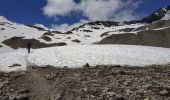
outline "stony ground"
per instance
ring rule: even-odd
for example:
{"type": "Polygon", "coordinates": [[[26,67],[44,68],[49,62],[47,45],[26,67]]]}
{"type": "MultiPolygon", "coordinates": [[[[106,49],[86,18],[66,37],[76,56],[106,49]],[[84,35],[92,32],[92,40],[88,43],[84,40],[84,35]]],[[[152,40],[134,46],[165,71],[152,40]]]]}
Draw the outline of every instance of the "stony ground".
{"type": "Polygon", "coordinates": [[[156,65],[143,67],[138,67],[116,66],[100,66],[90,67],[87,65],[82,68],[75,68],[71,69],[67,68],[57,68],[49,67],[43,68],[29,67],[27,71],[25,72],[0,73],[0,100],[170,100],[170,65],[158,66],[156,65]]]}

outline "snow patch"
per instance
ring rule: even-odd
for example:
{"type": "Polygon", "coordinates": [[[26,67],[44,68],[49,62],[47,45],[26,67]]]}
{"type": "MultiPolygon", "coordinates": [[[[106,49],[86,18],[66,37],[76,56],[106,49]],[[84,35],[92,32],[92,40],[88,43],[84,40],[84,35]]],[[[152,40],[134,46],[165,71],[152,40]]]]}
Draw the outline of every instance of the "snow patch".
{"type": "Polygon", "coordinates": [[[46,30],[50,30],[42,24],[35,24],[34,26],[42,28],[46,30]]]}
{"type": "Polygon", "coordinates": [[[170,10],[169,10],[162,19],[163,20],[169,20],[170,18],[170,10]]]}
{"type": "Polygon", "coordinates": [[[23,49],[18,50],[15,52],[0,54],[0,71],[10,72],[11,71],[26,70],[27,65],[33,65],[43,67],[49,65],[51,65],[55,67],[61,67],[68,66],[69,68],[76,67],[81,67],[85,64],[88,63],[93,66],[96,65],[117,65],[117,64],[121,65],[142,66],[154,64],[165,64],[170,63],[170,49],[166,48],[154,47],[141,46],[123,45],[69,45],[71,46],[56,47],[46,48],[34,50],[35,51],[27,55],[27,51],[23,49]],[[8,67],[14,64],[19,64],[22,66],[13,67],[15,68],[12,68],[8,67]]]}

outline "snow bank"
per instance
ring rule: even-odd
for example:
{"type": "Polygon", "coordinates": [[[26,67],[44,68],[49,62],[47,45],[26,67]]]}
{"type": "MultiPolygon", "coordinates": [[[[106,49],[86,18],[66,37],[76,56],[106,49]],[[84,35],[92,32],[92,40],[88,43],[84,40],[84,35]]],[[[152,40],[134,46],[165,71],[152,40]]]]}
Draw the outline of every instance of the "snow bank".
{"type": "Polygon", "coordinates": [[[165,64],[170,63],[170,49],[166,48],[153,47],[141,46],[121,45],[72,45],[68,46],[59,47],[45,48],[32,51],[32,53],[28,54],[27,55],[26,50],[22,49],[15,52],[0,54],[0,71],[4,71],[9,72],[9,71],[26,70],[26,66],[29,65],[34,65],[38,66],[43,67],[47,65],[52,65],[55,67],[65,67],[63,66],[72,67],[82,67],[85,63],[89,63],[91,65],[112,65],[117,64],[124,65],[141,66],[153,64],[165,64]],[[8,67],[14,64],[19,64],[22,66],[17,66],[12,68],[8,67]]]}
{"type": "Polygon", "coordinates": [[[26,59],[27,57],[26,56],[27,54],[25,50],[20,50],[22,49],[18,50],[14,52],[0,54],[0,71],[8,72],[13,71],[27,70],[26,69],[26,65],[27,67],[26,63],[26,59]],[[9,67],[12,66],[14,64],[19,64],[22,66],[9,67]]]}

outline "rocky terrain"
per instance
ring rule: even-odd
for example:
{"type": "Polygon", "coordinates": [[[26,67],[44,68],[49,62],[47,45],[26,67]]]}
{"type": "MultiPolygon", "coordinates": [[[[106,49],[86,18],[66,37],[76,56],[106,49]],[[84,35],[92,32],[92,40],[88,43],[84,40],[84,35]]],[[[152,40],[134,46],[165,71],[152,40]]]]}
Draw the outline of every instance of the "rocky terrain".
{"type": "Polygon", "coordinates": [[[116,34],[112,34],[112,35],[105,38],[99,42],[97,43],[100,44],[121,44],[136,45],[152,46],[161,47],[165,47],[169,48],[170,46],[170,34],[169,32],[170,28],[165,28],[167,29],[157,30],[148,30],[137,32],[137,34],[132,33],[116,34]]]}
{"type": "Polygon", "coordinates": [[[73,68],[71,69],[66,67],[64,68],[56,68],[49,66],[43,68],[39,68],[35,66],[29,67],[27,71],[20,72],[0,73],[0,100],[170,100],[170,65],[161,65],[163,66],[156,65],[141,67],[119,66],[120,65],[114,66],[96,66],[92,67],[87,64],[82,68],[73,68]]]}

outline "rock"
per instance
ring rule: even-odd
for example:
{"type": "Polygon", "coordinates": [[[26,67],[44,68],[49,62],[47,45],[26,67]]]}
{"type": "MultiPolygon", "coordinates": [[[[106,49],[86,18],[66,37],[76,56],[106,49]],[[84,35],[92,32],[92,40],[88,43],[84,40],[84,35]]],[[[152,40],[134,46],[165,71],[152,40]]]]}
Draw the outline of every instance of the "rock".
{"type": "Polygon", "coordinates": [[[113,92],[106,92],[108,93],[105,93],[111,97],[115,95],[115,93],[113,92]]]}
{"type": "Polygon", "coordinates": [[[82,75],[75,73],[77,74],[74,74],[75,77],[80,77],[82,75]]]}
{"type": "Polygon", "coordinates": [[[126,80],[124,83],[124,86],[128,86],[131,82],[130,80],[126,80]]]}
{"type": "Polygon", "coordinates": [[[50,100],[57,100],[61,99],[61,94],[56,94],[52,96],[50,100]]]}
{"type": "Polygon", "coordinates": [[[8,79],[7,81],[2,82],[2,84],[8,84],[9,83],[8,79]]]}
{"type": "Polygon", "coordinates": [[[146,85],[142,85],[142,88],[147,89],[151,86],[148,84],[144,84],[146,85]]]}
{"type": "Polygon", "coordinates": [[[65,69],[69,68],[67,67],[69,66],[64,66],[65,69]]]}
{"type": "Polygon", "coordinates": [[[84,65],[82,66],[85,68],[89,68],[91,66],[87,63],[84,65]]]}
{"type": "Polygon", "coordinates": [[[9,100],[9,98],[10,97],[6,96],[1,99],[3,100],[9,100]]]}
{"type": "Polygon", "coordinates": [[[91,95],[90,96],[91,98],[95,98],[95,96],[91,95]]]}
{"type": "Polygon", "coordinates": [[[116,100],[125,100],[125,98],[123,96],[119,95],[117,95],[115,99],[116,100]]]}
{"type": "Polygon", "coordinates": [[[13,89],[8,90],[11,92],[12,92],[16,91],[13,89]]]}
{"type": "Polygon", "coordinates": [[[29,90],[26,88],[19,90],[18,93],[29,93],[29,90]]]}
{"type": "Polygon", "coordinates": [[[4,85],[3,83],[0,83],[0,89],[2,89],[4,85]]]}
{"type": "Polygon", "coordinates": [[[170,91],[170,86],[165,86],[166,89],[170,91]]]}
{"type": "Polygon", "coordinates": [[[10,95],[8,99],[6,100],[17,100],[15,99],[16,95],[10,95]]]}
{"type": "Polygon", "coordinates": [[[18,63],[14,64],[8,67],[13,67],[11,68],[21,66],[21,64],[16,64],[18,63]]]}
{"type": "Polygon", "coordinates": [[[89,88],[85,87],[84,86],[83,91],[87,92],[89,90],[87,89],[89,88]]]}
{"type": "Polygon", "coordinates": [[[158,93],[162,96],[168,96],[169,92],[167,90],[163,90],[158,93]]]}
{"type": "Polygon", "coordinates": [[[16,74],[12,74],[11,78],[12,76],[12,79],[16,79],[20,77],[21,75],[18,73],[14,73],[16,74]]]}
{"type": "Polygon", "coordinates": [[[149,98],[145,98],[144,100],[151,100],[149,98]]]}
{"type": "Polygon", "coordinates": [[[147,91],[143,89],[141,89],[137,91],[138,94],[142,96],[144,96],[146,93],[147,95],[147,91]]]}
{"type": "Polygon", "coordinates": [[[131,90],[127,89],[126,92],[127,95],[132,95],[133,93],[131,90]]]}
{"type": "Polygon", "coordinates": [[[103,88],[103,91],[101,92],[105,93],[108,92],[109,88],[107,87],[103,88]]]}
{"type": "Polygon", "coordinates": [[[18,95],[20,96],[16,96],[14,100],[28,100],[30,98],[26,95],[18,95]]]}
{"type": "Polygon", "coordinates": [[[73,42],[80,43],[81,41],[77,39],[73,40],[71,41],[73,42]]]}
{"type": "Polygon", "coordinates": [[[51,75],[46,75],[47,80],[53,80],[55,77],[55,75],[53,74],[51,75]]]}

